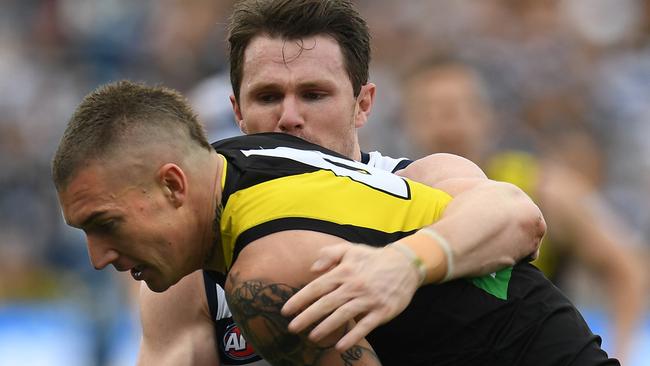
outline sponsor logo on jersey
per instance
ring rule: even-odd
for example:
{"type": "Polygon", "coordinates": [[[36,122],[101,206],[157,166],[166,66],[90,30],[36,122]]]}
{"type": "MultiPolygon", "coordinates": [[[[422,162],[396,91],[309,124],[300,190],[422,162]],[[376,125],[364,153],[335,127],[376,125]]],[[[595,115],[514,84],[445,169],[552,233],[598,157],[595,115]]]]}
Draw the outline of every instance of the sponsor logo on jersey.
{"type": "Polygon", "coordinates": [[[223,339],[223,348],[226,355],[234,360],[246,360],[256,356],[255,352],[251,345],[247,343],[238,326],[233,323],[226,328],[223,339]]]}

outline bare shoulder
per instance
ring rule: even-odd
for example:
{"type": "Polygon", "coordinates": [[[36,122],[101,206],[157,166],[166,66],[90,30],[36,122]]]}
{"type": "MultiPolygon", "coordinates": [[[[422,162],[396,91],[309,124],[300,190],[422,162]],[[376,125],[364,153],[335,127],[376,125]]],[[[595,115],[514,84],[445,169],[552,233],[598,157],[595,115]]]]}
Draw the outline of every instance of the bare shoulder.
{"type": "Polygon", "coordinates": [[[147,325],[147,322],[163,320],[167,323],[178,321],[182,323],[184,318],[198,318],[205,317],[209,320],[210,316],[203,281],[203,276],[201,271],[196,271],[182,279],[176,284],[164,292],[158,293],[152,291],[143,283],[140,290],[140,308],[143,325],[147,325]]]}
{"type": "Polygon", "coordinates": [[[379,365],[378,360],[367,342],[363,342],[342,353],[334,349],[336,342],[348,330],[347,326],[338,330],[331,336],[317,343],[310,341],[307,332],[293,334],[288,331],[288,324],[292,318],[281,315],[281,309],[285,302],[316,276],[308,270],[322,247],[341,242],[340,238],[316,232],[292,230],[280,232],[266,236],[251,243],[242,250],[226,281],[226,292],[230,308],[236,321],[244,333],[246,338],[264,358],[273,364],[294,365],[379,365]]]}
{"type": "Polygon", "coordinates": [[[219,359],[215,345],[215,333],[207,302],[207,296],[204,289],[202,271],[197,271],[187,276],[164,292],[158,293],[151,291],[144,283],[141,287],[140,294],[140,310],[142,330],[142,338],[138,360],[138,366],[157,365],[195,366],[209,364],[218,364],[219,359]]]}

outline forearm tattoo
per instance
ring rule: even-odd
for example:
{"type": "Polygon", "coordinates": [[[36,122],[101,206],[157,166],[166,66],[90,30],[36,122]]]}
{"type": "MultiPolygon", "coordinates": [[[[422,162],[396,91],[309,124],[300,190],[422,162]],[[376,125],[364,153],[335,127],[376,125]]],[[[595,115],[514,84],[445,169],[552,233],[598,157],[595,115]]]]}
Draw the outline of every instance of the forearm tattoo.
{"type": "Polygon", "coordinates": [[[359,346],[355,345],[340,355],[344,365],[349,366],[356,364],[356,362],[362,359],[364,352],[368,352],[372,353],[373,357],[376,358],[376,355],[370,350],[366,348],[359,346]]]}
{"type": "MultiPolygon", "coordinates": [[[[319,345],[308,340],[307,336],[310,330],[296,334],[290,333],[287,328],[291,319],[281,315],[280,311],[285,302],[300,289],[283,284],[258,281],[238,281],[235,275],[231,274],[232,290],[228,291],[228,303],[234,318],[247,339],[253,346],[258,354],[274,365],[290,366],[321,365],[326,352],[333,350],[334,344],[328,345],[319,345]]],[[[365,354],[369,354],[375,360],[376,356],[372,350],[361,346],[355,346],[340,355],[341,364],[346,366],[361,365],[362,359],[365,354]]]]}

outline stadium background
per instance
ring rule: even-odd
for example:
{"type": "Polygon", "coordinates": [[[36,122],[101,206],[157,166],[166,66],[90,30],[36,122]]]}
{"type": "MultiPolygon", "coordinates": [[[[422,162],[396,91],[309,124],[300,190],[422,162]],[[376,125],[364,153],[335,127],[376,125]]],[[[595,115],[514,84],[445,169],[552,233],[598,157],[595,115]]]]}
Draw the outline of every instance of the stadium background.
{"type": "MultiPolygon", "coordinates": [[[[50,179],[49,162],[70,115],[82,96],[104,82],[125,78],[163,84],[185,92],[207,125],[211,140],[237,134],[228,99],[230,92],[225,54],[225,23],[231,4],[225,0],[2,0],[0,8],[0,366],[19,365],[113,366],[133,364],[138,343],[137,300],[131,280],[112,271],[97,272],[90,267],[81,233],[64,226],[50,179]]],[[[401,111],[400,76],[431,54],[449,54],[472,63],[485,72],[501,129],[512,132],[511,139],[517,139],[520,132],[534,130],[542,139],[569,125],[593,136],[599,150],[585,161],[571,162],[577,169],[598,166],[594,175],[601,193],[646,244],[650,240],[650,1],[642,0],[404,0],[357,0],[362,14],[368,19],[374,39],[371,80],[378,84],[378,102],[370,122],[362,131],[362,146],[396,156],[413,156],[400,128],[401,111]],[[532,118],[529,110],[540,111],[532,118]]],[[[577,266],[570,293],[596,331],[604,336],[606,350],[610,345],[610,322],[604,311],[604,295],[577,266]]],[[[650,315],[639,328],[629,366],[650,365],[650,315]]],[[[646,254],[650,247],[633,248],[646,254]]]]}

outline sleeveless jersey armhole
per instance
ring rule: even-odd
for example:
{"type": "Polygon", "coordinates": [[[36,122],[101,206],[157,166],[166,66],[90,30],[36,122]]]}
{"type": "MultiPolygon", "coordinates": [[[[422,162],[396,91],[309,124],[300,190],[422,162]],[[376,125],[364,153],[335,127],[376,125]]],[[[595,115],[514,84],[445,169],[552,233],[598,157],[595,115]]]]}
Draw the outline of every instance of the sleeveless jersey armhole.
{"type": "Polygon", "coordinates": [[[217,293],[216,287],[219,282],[215,274],[204,270],[202,272],[203,276],[203,280],[207,298],[211,319],[215,320],[218,312],[217,293]]]}

